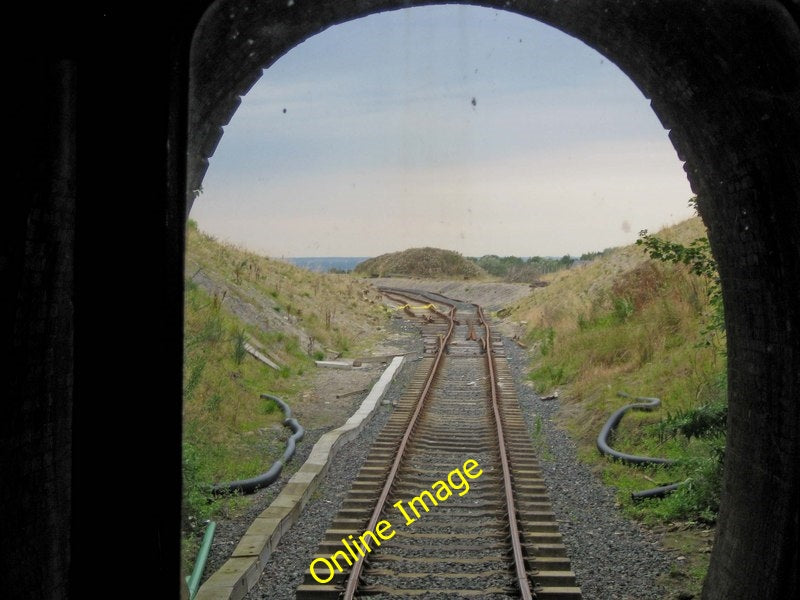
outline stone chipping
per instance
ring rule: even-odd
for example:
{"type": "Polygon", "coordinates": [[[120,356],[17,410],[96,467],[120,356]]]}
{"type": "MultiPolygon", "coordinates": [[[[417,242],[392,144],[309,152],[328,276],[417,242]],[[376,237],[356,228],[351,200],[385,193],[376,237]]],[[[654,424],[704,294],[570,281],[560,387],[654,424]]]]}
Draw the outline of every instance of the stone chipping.
{"type": "MultiPolygon", "coordinates": [[[[658,537],[622,515],[615,506],[614,491],[603,485],[586,465],[578,462],[575,445],[554,420],[559,404],[558,400],[542,401],[532,388],[522,383],[529,363],[528,354],[506,338],[504,342],[509,363],[517,385],[517,393],[531,435],[539,415],[547,450],[546,457],[540,460],[543,474],[576,577],[586,600],[666,600],[668,594],[657,582],[657,578],[670,570],[674,558],[660,546],[658,537]]],[[[373,441],[388,418],[391,408],[389,404],[381,407],[360,437],[348,444],[337,456],[323,483],[305,509],[300,519],[283,538],[269,560],[259,580],[246,599],[294,600],[296,587],[301,583],[326,529],[334,518],[373,441]]],[[[403,387],[414,372],[413,355],[387,392],[385,401],[390,402],[400,397],[403,387]]],[[[235,545],[235,540],[218,540],[219,544],[235,545]]],[[[305,460],[300,452],[297,460],[305,460]]]]}

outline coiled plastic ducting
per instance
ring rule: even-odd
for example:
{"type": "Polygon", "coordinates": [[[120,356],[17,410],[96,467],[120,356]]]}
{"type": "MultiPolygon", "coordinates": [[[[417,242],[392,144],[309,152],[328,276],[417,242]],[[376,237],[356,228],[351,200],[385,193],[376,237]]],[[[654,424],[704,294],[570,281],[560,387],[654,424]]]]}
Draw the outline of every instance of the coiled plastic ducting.
{"type": "MultiPolygon", "coordinates": [[[[614,431],[627,411],[633,409],[650,411],[659,406],[661,401],[657,398],[641,397],[634,397],[638,402],[625,405],[614,412],[605,423],[598,436],[597,441],[598,450],[602,453],[627,464],[642,465],[658,464],[665,465],[676,464],[674,460],[670,459],[626,454],[613,449],[608,442],[608,438],[614,431]]],[[[619,391],[618,396],[630,398],[628,394],[619,391]]]]}
{"type": "Polygon", "coordinates": [[[236,493],[251,494],[272,484],[278,479],[285,463],[289,461],[295,453],[296,443],[303,438],[305,430],[292,415],[291,407],[278,397],[268,394],[261,394],[261,398],[273,400],[281,408],[284,413],[283,425],[289,427],[293,433],[287,441],[285,450],[281,458],[277,459],[266,472],[252,478],[214,485],[211,489],[211,494],[218,495],[236,493]]]}
{"type": "MultiPolygon", "coordinates": [[[[645,397],[634,397],[638,402],[625,405],[614,412],[605,423],[597,438],[597,447],[601,454],[607,455],[624,463],[638,466],[653,465],[674,465],[677,461],[668,458],[652,457],[623,453],[613,449],[608,442],[608,438],[612,435],[626,412],[633,409],[650,411],[658,407],[661,402],[659,398],[645,397]]],[[[684,483],[680,482],[631,493],[632,500],[639,500],[647,498],[656,498],[663,497],[674,491],[684,483]]],[[[629,394],[622,392],[618,392],[619,397],[632,398],[629,394]]]]}
{"type": "Polygon", "coordinates": [[[679,482],[648,489],[638,492],[631,492],[631,498],[635,501],[650,498],[660,498],[665,496],[678,489],[684,482],[679,482]]]}

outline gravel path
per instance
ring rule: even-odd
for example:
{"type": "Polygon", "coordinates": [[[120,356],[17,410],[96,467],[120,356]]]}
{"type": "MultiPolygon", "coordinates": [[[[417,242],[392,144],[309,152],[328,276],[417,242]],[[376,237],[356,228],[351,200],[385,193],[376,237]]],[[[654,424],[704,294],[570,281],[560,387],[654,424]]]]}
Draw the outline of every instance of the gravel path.
{"type": "MultiPolygon", "coordinates": [[[[530,432],[534,430],[536,415],[542,416],[542,427],[549,456],[540,461],[557,519],[585,600],[665,600],[666,591],[655,583],[656,576],[669,570],[672,560],[667,552],[659,548],[659,538],[622,516],[615,507],[614,491],[602,485],[587,466],[578,462],[574,443],[552,422],[559,405],[558,400],[542,402],[530,387],[522,384],[529,362],[526,352],[508,340],[504,340],[509,364],[517,382],[517,392],[530,432]]],[[[300,520],[284,537],[268,563],[257,586],[245,597],[249,600],[294,600],[296,588],[301,582],[325,530],[335,516],[372,442],[389,416],[390,408],[382,405],[359,438],[346,445],[334,460],[326,479],[309,502],[300,520]]],[[[387,393],[386,400],[399,399],[405,384],[413,374],[417,363],[408,360],[387,393]]],[[[263,492],[265,498],[241,520],[250,520],[281,490],[283,482],[263,492]]],[[[322,430],[301,444],[302,448],[293,461],[300,466],[322,430]]],[[[232,548],[239,538],[223,531],[215,543],[232,548]]],[[[215,568],[210,563],[207,574],[215,568]]]]}

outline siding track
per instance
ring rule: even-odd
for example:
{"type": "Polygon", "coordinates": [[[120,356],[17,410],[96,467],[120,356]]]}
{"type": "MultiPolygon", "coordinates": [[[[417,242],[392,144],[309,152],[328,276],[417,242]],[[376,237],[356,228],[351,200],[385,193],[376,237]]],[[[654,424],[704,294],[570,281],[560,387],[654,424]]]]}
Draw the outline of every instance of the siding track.
{"type": "Polygon", "coordinates": [[[479,306],[427,293],[386,288],[381,291],[411,318],[420,321],[426,348],[413,379],[375,443],[334,522],[325,535],[314,558],[329,560],[337,551],[343,572],[328,569],[322,561],[316,571],[320,583],[307,571],[304,583],[297,590],[297,599],[344,598],[538,598],[544,600],[575,600],[580,598],[519,406],[500,338],[495,337],[479,306]],[[377,545],[367,536],[372,550],[363,558],[353,550],[353,566],[344,563],[347,544],[388,519],[395,534],[377,545]],[[433,502],[432,485],[441,479],[449,483],[453,494],[433,502]],[[461,474],[448,478],[455,468],[465,472],[467,460],[477,461],[475,480],[461,474]],[[418,496],[424,500],[409,509],[409,501],[418,496]],[[395,505],[401,501],[408,518],[395,505]]]}

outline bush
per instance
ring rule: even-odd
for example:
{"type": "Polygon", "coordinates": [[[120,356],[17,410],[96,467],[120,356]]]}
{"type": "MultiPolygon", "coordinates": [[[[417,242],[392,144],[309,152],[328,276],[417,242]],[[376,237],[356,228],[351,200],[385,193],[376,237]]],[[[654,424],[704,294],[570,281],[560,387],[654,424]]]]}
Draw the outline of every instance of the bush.
{"type": "Polygon", "coordinates": [[[530,379],[536,383],[536,388],[537,392],[542,393],[564,384],[568,382],[571,378],[566,369],[563,365],[557,366],[549,364],[533,371],[530,375],[530,379]]]}
{"type": "Polygon", "coordinates": [[[632,301],[625,297],[620,298],[614,298],[613,303],[613,313],[614,317],[618,323],[625,323],[634,311],[634,306],[632,301]]]}
{"type": "Polygon", "coordinates": [[[670,457],[679,461],[672,467],[645,471],[663,483],[686,481],[679,491],[663,499],[650,499],[634,504],[627,493],[652,486],[653,480],[632,467],[604,462],[602,467],[607,483],[620,491],[619,499],[629,513],[649,522],[683,519],[709,522],[714,520],[719,503],[726,416],[725,366],[713,344],[701,344],[705,335],[724,348],[717,324],[721,315],[715,304],[716,270],[706,242],[698,240],[687,247],[644,234],[641,243],[654,260],[638,259],[632,266],[600,263],[566,275],[550,284],[575,297],[551,297],[546,305],[541,300],[529,320],[540,325],[529,330],[525,339],[538,349],[530,378],[540,393],[565,385],[562,403],[572,405],[564,414],[570,430],[591,457],[598,431],[618,403],[610,398],[617,389],[632,388],[663,399],[667,417],[659,421],[659,413],[641,413],[626,420],[619,429],[619,448],[630,453],[670,457]],[[581,276],[588,271],[609,276],[599,286],[581,276]]]}
{"type": "Polygon", "coordinates": [[[532,344],[537,344],[541,356],[548,356],[552,351],[554,347],[555,331],[553,327],[538,327],[530,330],[526,335],[527,341],[532,344]]]}
{"type": "Polygon", "coordinates": [[[671,414],[658,423],[654,427],[661,441],[680,434],[688,439],[720,435],[725,433],[727,414],[727,404],[721,401],[711,404],[704,404],[684,410],[679,410],[673,415],[671,414]]]}
{"type": "Polygon", "coordinates": [[[237,365],[241,365],[248,352],[245,347],[246,335],[244,328],[234,327],[232,334],[233,342],[233,352],[234,360],[237,365]]]}
{"type": "Polygon", "coordinates": [[[262,402],[261,406],[261,410],[263,414],[271,414],[275,412],[280,410],[279,406],[275,401],[270,398],[261,398],[262,402]]]}
{"type": "Polygon", "coordinates": [[[676,491],[662,499],[645,500],[643,508],[649,506],[651,513],[649,520],[673,521],[678,520],[691,521],[712,524],[716,522],[721,494],[725,437],[723,433],[704,439],[703,444],[692,447],[697,456],[682,459],[673,469],[682,471],[685,475],[683,483],[676,491]]]}

